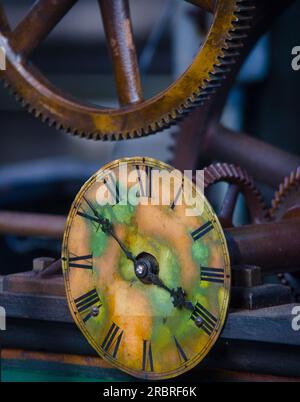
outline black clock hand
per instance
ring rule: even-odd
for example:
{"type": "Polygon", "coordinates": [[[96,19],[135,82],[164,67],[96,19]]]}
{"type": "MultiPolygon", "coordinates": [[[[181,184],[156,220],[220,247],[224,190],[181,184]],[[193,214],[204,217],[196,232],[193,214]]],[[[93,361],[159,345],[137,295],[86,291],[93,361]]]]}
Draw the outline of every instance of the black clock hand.
{"type": "Polygon", "coordinates": [[[136,259],[134,255],[128,250],[122,242],[115,234],[113,230],[113,228],[109,233],[117,242],[121,248],[124,253],[125,253],[126,257],[134,263],[136,263],[136,259]]]}
{"type": "Polygon", "coordinates": [[[150,273],[149,272],[148,276],[152,284],[153,284],[159,287],[164,289],[170,293],[172,296],[172,290],[165,285],[162,281],[156,274],[150,273]]]}
{"type": "Polygon", "coordinates": [[[191,311],[194,311],[195,307],[192,302],[188,301],[185,300],[186,292],[185,294],[184,290],[180,287],[176,289],[171,289],[165,285],[158,275],[156,275],[151,273],[147,275],[149,276],[149,278],[153,284],[169,292],[173,300],[173,304],[175,307],[182,308],[182,307],[191,311]]]}
{"type": "MultiPolygon", "coordinates": [[[[116,235],[114,231],[112,223],[106,218],[105,218],[97,211],[89,200],[84,197],[83,197],[86,202],[95,215],[95,218],[90,220],[93,220],[98,223],[99,223],[100,226],[102,231],[106,234],[110,235],[114,238],[121,248],[124,253],[125,253],[126,257],[134,263],[136,262],[136,258],[134,256],[126,247],[123,243],[116,235]]],[[[88,217],[90,216],[86,215],[84,216],[88,217]]],[[[89,217],[92,218],[94,217],[89,217]]]]}

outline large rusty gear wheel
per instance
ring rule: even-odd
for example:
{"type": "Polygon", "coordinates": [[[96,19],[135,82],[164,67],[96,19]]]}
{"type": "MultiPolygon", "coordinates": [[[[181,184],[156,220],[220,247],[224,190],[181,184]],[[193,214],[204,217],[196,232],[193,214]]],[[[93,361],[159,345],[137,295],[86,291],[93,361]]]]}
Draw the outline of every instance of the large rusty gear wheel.
{"type": "Polygon", "coordinates": [[[232,164],[222,163],[217,163],[204,168],[204,187],[206,191],[211,185],[221,182],[225,182],[229,184],[228,189],[224,198],[220,213],[218,214],[221,223],[223,227],[232,227],[233,225],[232,219],[237,200],[239,193],[243,194],[249,212],[251,223],[259,223],[266,222],[269,218],[269,214],[261,193],[255,185],[251,176],[244,170],[240,167],[232,164]]]}
{"type": "Polygon", "coordinates": [[[120,105],[116,110],[87,104],[69,96],[52,85],[38,69],[29,62],[32,53],[78,0],[38,0],[16,28],[11,31],[3,8],[0,4],[0,46],[5,48],[7,59],[7,70],[0,72],[0,77],[29,111],[50,125],[79,136],[88,138],[110,140],[138,137],[154,133],[167,127],[182,116],[194,106],[201,104],[211,96],[229,71],[231,66],[239,55],[239,50],[242,46],[252,13],[251,1],[243,0],[186,0],[213,14],[212,25],[202,46],[189,68],[168,88],[150,99],[143,99],[137,60],[132,31],[128,0],[98,0],[101,8],[107,39],[113,60],[114,70],[120,105]]]}
{"type": "Polygon", "coordinates": [[[278,190],[275,194],[270,211],[271,219],[276,221],[293,217],[300,217],[300,166],[296,171],[291,173],[290,176],[286,177],[280,185],[278,190]]]}

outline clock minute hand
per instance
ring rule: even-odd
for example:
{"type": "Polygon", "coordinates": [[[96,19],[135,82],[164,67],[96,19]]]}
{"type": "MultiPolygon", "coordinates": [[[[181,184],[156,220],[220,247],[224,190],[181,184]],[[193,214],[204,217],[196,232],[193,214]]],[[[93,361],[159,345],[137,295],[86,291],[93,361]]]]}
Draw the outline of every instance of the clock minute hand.
{"type": "Polygon", "coordinates": [[[176,289],[171,289],[165,285],[158,275],[153,274],[149,274],[149,278],[151,279],[152,284],[153,284],[169,292],[173,300],[173,304],[175,307],[182,308],[182,307],[191,311],[194,311],[195,307],[192,302],[188,301],[185,300],[186,292],[180,287],[176,289]]]}
{"type": "Polygon", "coordinates": [[[166,290],[167,291],[172,295],[172,290],[166,286],[163,282],[159,277],[158,275],[151,273],[149,273],[148,276],[151,281],[151,283],[161,288],[166,290]]]}
{"type": "Polygon", "coordinates": [[[124,244],[117,236],[114,231],[112,223],[106,218],[105,218],[97,211],[89,200],[84,197],[85,200],[88,205],[93,212],[96,218],[96,220],[100,225],[101,229],[104,233],[112,236],[116,241],[117,242],[128,259],[135,263],[136,259],[132,253],[128,250],[124,244]]]}

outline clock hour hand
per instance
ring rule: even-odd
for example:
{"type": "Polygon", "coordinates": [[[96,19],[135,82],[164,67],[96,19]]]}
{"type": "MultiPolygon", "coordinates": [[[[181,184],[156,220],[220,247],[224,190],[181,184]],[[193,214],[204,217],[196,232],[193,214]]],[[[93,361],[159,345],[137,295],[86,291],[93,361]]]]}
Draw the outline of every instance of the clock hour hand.
{"type": "Polygon", "coordinates": [[[90,208],[93,212],[95,216],[94,222],[95,221],[99,224],[102,231],[106,234],[112,236],[119,245],[122,250],[128,259],[135,263],[136,259],[134,255],[128,250],[124,244],[117,236],[114,231],[112,223],[106,218],[105,218],[97,211],[89,200],[84,197],[84,199],[90,208]]]}
{"type": "Polygon", "coordinates": [[[114,238],[121,248],[124,253],[125,253],[126,257],[134,263],[136,262],[136,259],[134,255],[129,251],[121,240],[117,237],[112,228],[112,231],[110,231],[110,235],[114,238]]]}

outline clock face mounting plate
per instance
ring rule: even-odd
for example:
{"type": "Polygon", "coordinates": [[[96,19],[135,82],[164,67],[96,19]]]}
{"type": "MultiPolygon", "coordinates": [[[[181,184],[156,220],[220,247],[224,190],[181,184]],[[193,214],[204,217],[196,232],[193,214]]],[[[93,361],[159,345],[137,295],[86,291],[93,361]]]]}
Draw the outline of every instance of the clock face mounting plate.
{"type": "MultiPolygon", "coordinates": [[[[64,237],[62,254],[63,270],[69,306],[74,319],[83,334],[99,355],[116,367],[134,376],[145,379],[164,379],[174,377],[187,371],[202,361],[219,337],[227,314],[230,289],[230,260],[223,231],[213,210],[201,192],[193,184],[193,195],[200,198],[203,206],[200,215],[187,216],[185,203],[178,205],[174,202],[177,195],[171,194],[170,205],[151,205],[151,171],[173,171],[173,167],[150,158],[135,157],[114,161],[102,168],[86,182],[76,197],[69,214],[64,237]],[[175,305],[170,293],[165,289],[152,283],[147,283],[138,277],[134,264],[127,256],[113,236],[104,230],[99,220],[99,216],[109,222],[116,237],[133,256],[149,255],[157,262],[159,278],[168,289],[182,289],[189,308],[175,305]],[[120,165],[126,163],[128,175],[132,174],[138,180],[126,187],[127,195],[135,187],[137,195],[147,201],[134,206],[129,202],[123,206],[119,198],[128,180],[119,172],[120,165]],[[112,190],[112,184],[115,185],[115,205],[100,205],[102,196],[108,197],[112,190]]],[[[183,185],[180,191],[185,192],[183,185]]]]}

